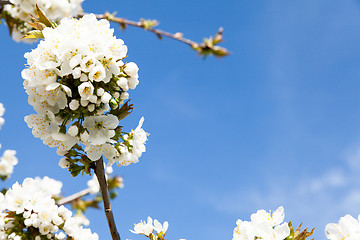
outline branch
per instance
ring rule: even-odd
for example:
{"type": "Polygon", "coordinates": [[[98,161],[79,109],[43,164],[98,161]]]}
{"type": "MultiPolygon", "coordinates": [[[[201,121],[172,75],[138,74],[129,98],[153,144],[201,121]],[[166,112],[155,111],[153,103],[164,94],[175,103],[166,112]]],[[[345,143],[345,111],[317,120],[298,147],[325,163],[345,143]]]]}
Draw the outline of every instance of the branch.
{"type": "Polygon", "coordinates": [[[91,192],[90,188],[86,188],[88,189],[85,189],[81,191],[67,197],[63,198],[58,201],[57,200],[57,205],[63,205],[73,202],[75,200],[87,195],[91,193],[91,192]]]}
{"type": "Polygon", "coordinates": [[[103,200],[105,213],[108,223],[111,234],[113,240],[120,240],[120,236],[118,232],[117,231],[115,222],[111,207],[109,194],[106,180],[104,170],[103,161],[102,156],[100,159],[95,162],[95,173],[97,177],[100,186],[102,197],[103,200]]]}
{"type": "Polygon", "coordinates": [[[0,6],[3,6],[8,4],[13,5],[15,5],[9,1],[5,0],[1,0],[0,2],[0,6]]]}
{"type": "MultiPolygon", "coordinates": [[[[198,43],[189,39],[183,37],[183,34],[178,32],[174,34],[158,29],[154,28],[157,24],[157,20],[146,20],[142,19],[138,22],[129,20],[124,18],[115,17],[114,15],[107,12],[104,14],[95,14],[96,18],[101,19],[105,19],[112,22],[118,23],[122,29],[125,29],[127,25],[138,27],[148,31],[153,32],[160,40],[164,36],[179,41],[188,45],[195,50],[201,55],[205,56],[211,54],[215,55],[217,57],[221,57],[229,55],[231,53],[227,49],[216,45],[218,43],[223,41],[222,36],[223,29],[221,26],[215,36],[205,39],[203,43],[198,43]]],[[[78,15],[79,18],[87,14],[83,13],[78,15]]]]}

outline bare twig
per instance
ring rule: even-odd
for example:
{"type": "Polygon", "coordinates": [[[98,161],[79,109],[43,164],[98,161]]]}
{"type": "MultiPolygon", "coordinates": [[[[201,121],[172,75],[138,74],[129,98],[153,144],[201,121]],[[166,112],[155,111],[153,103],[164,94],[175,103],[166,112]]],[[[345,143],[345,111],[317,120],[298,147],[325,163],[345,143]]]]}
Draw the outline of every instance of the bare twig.
{"type": "Polygon", "coordinates": [[[95,162],[95,173],[97,177],[100,186],[102,197],[103,200],[105,213],[108,223],[111,234],[113,240],[120,240],[120,236],[118,232],[117,231],[115,222],[111,207],[109,194],[106,180],[105,175],[103,161],[102,156],[100,159],[95,162]]]}
{"type": "MultiPolygon", "coordinates": [[[[130,20],[123,18],[116,17],[111,14],[107,13],[103,14],[95,14],[96,18],[101,19],[106,19],[106,20],[121,24],[123,26],[129,25],[145,29],[146,30],[154,33],[158,36],[165,36],[182,42],[187,44],[191,46],[198,44],[197,42],[182,37],[181,34],[172,34],[168,32],[159,29],[151,28],[145,28],[144,24],[140,21],[138,22],[130,20]]],[[[82,13],[84,14],[79,14],[79,17],[81,17],[87,13],[82,13]]]]}
{"type": "Polygon", "coordinates": [[[0,6],[3,6],[8,4],[13,5],[15,5],[9,1],[5,0],[1,0],[0,2],[0,6]]]}
{"type": "Polygon", "coordinates": [[[91,192],[90,188],[86,188],[88,189],[85,189],[81,191],[67,197],[63,198],[58,201],[57,200],[57,205],[63,205],[73,202],[75,200],[87,195],[91,193],[91,192]]]}
{"type": "MultiPolygon", "coordinates": [[[[142,19],[141,21],[134,21],[123,18],[116,17],[112,14],[107,12],[104,14],[95,14],[96,18],[101,19],[106,19],[106,20],[120,24],[121,27],[124,28],[128,25],[138,27],[150,32],[153,32],[160,40],[164,36],[184,43],[188,45],[195,50],[201,55],[213,54],[218,57],[226,56],[230,54],[227,49],[219,46],[214,46],[218,43],[222,41],[222,34],[223,28],[220,28],[214,38],[207,39],[202,43],[198,43],[189,39],[183,37],[183,34],[178,32],[174,34],[152,27],[151,23],[150,26],[146,24],[147,21],[142,19]],[[211,41],[215,39],[217,41],[211,41]]],[[[78,14],[78,18],[84,16],[86,13],[78,14]]]]}

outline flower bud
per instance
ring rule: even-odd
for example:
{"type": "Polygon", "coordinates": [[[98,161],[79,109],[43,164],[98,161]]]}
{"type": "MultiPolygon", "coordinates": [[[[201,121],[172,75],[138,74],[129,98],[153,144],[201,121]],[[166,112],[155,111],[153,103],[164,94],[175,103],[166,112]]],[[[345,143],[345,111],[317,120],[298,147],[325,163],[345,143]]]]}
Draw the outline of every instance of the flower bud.
{"type": "Polygon", "coordinates": [[[105,92],[103,88],[98,88],[96,92],[97,96],[101,97],[104,93],[105,92]]]}
{"type": "Polygon", "coordinates": [[[122,100],[125,100],[129,98],[129,94],[126,92],[122,92],[120,97],[121,97],[122,100]]]}
{"type": "Polygon", "coordinates": [[[86,107],[88,105],[89,101],[87,100],[85,100],[81,99],[80,102],[81,106],[86,107]]]}
{"type": "Polygon", "coordinates": [[[77,110],[80,104],[78,100],[74,99],[70,102],[69,106],[70,108],[70,109],[74,111],[77,110]]]}
{"type": "Polygon", "coordinates": [[[126,74],[132,77],[133,76],[137,75],[138,73],[139,68],[138,67],[134,62],[131,62],[127,63],[125,68],[124,70],[126,74]]]}
{"type": "Polygon", "coordinates": [[[91,112],[93,112],[95,109],[95,105],[93,104],[89,104],[88,106],[88,110],[91,112]]]}
{"type": "Polygon", "coordinates": [[[104,92],[104,93],[101,98],[101,101],[104,103],[108,103],[112,97],[111,96],[108,92],[104,92]]]}
{"type": "Polygon", "coordinates": [[[96,103],[97,99],[97,96],[96,95],[93,95],[89,96],[88,100],[92,103],[96,103]]]}
{"type": "Polygon", "coordinates": [[[89,81],[88,80],[88,76],[86,74],[82,73],[80,77],[80,81],[83,82],[89,81]]]}
{"type": "Polygon", "coordinates": [[[59,162],[59,166],[62,168],[68,168],[70,164],[70,163],[66,157],[62,158],[61,158],[59,162]]]}
{"type": "Polygon", "coordinates": [[[68,130],[68,134],[74,137],[75,136],[78,134],[78,127],[75,125],[71,125],[73,126],[70,126],[68,130]]]}
{"type": "Polygon", "coordinates": [[[125,91],[127,91],[124,89],[128,88],[128,82],[126,78],[122,77],[117,81],[117,85],[125,91]]]}
{"type": "Polygon", "coordinates": [[[118,108],[118,104],[115,99],[111,99],[109,103],[111,108],[114,109],[118,108]]]}

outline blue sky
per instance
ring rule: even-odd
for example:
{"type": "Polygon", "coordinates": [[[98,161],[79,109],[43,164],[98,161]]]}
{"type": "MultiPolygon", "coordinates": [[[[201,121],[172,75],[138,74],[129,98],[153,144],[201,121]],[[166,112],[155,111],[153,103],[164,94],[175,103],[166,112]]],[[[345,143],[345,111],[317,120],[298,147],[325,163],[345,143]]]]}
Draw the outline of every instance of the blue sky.
{"type": "MultiPolygon", "coordinates": [[[[137,164],[115,169],[115,173],[125,178],[125,187],[112,203],[120,233],[123,239],[145,239],[129,232],[135,223],[150,216],[170,223],[167,239],[230,239],[237,219],[247,220],[258,209],[275,210],[279,205],[284,205],[287,221],[316,228],[315,239],[325,239],[324,230],[326,223],[335,222],[347,213],[357,217],[360,212],[360,80],[360,0],[253,1],[249,0],[207,1],[167,1],[163,0],[143,1],[99,1],[85,0],[83,7],[86,12],[100,13],[117,11],[117,15],[135,20],[142,18],[156,18],[160,23],[160,28],[172,32],[183,32],[186,37],[199,41],[204,37],[215,33],[218,27],[224,26],[225,46],[233,53],[224,59],[208,58],[204,61],[185,45],[169,39],[158,40],[153,34],[131,27],[122,33],[115,24],[116,33],[129,47],[129,61],[135,61],[140,69],[140,84],[130,94],[136,109],[122,124],[129,130],[135,128],[141,116],[145,117],[144,127],[150,134],[146,152],[137,164]]],[[[8,37],[6,26],[2,25],[0,50],[2,54],[0,100],[6,108],[5,124],[0,132],[0,141],[5,149],[17,149],[19,162],[13,175],[4,185],[8,186],[27,177],[47,176],[64,181],[63,191],[67,196],[86,187],[87,176],[71,178],[68,172],[58,167],[59,155],[33,137],[23,120],[24,116],[34,112],[28,104],[20,73],[26,63],[23,54],[36,46],[15,43],[8,37]]],[[[105,239],[110,239],[103,211],[90,211],[91,229],[105,239]]]]}

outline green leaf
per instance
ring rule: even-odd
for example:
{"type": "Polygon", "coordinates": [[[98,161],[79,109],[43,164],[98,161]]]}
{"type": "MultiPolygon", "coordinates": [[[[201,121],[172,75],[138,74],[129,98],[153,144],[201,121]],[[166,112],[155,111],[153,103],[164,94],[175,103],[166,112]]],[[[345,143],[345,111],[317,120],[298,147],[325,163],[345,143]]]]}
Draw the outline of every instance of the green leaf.
{"type": "Polygon", "coordinates": [[[28,38],[31,39],[43,39],[44,37],[41,31],[37,30],[32,30],[34,31],[29,31],[22,39],[28,38]]]}
{"type": "Polygon", "coordinates": [[[72,177],[76,177],[85,167],[84,166],[80,166],[76,164],[71,164],[68,169],[70,172],[72,176],[72,177]]]}
{"type": "Polygon", "coordinates": [[[37,30],[41,31],[46,27],[43,23],[39,22],[29,23],[31,22],[26,21],[29,25],[37,30]]]}
{"type": "Polygon", "coordinates": [[[49,27],[54,28],[53,24],[51,22],[40,9],[36,3],[36,8],[35,12],[38,16],[39,20],[39,22],[43,23],[45,26],[49,27]]]}
{"type": "Polygon", "coordinates": [[[159,24],[157,20],[148,19],[144,20],[146,19],[140,19],[141,25],[143,28],[147,30],[158,25],[159,24]]]}

